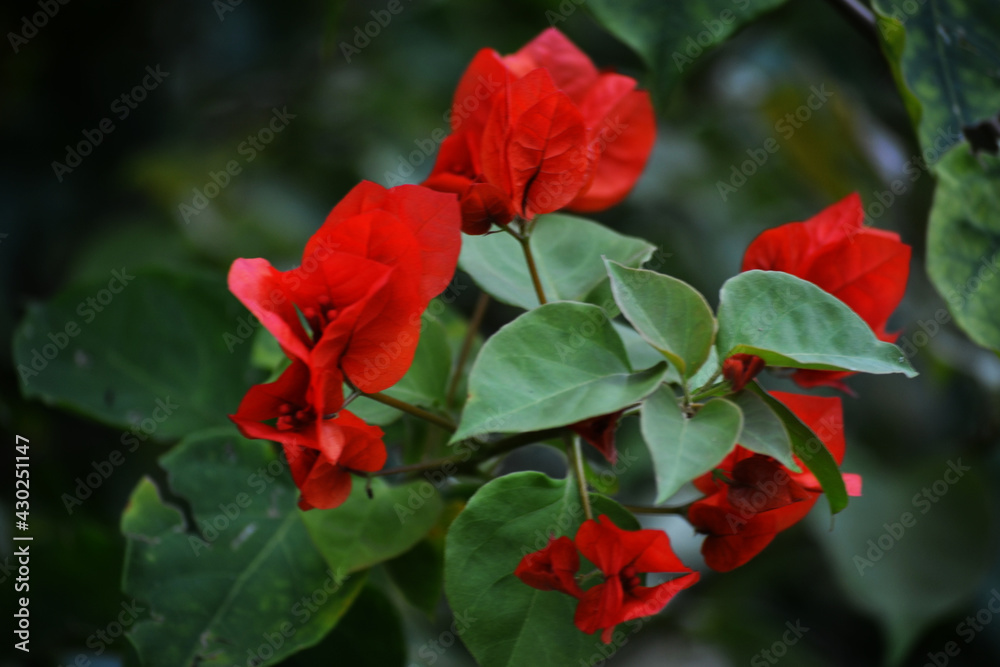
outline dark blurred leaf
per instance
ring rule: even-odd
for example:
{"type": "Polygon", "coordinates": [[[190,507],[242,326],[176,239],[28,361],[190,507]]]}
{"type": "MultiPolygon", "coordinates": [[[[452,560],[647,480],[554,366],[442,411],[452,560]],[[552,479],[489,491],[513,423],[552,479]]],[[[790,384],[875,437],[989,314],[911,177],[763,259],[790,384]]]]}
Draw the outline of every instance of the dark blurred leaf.
{"type": "Polygon", "coordinates": [[[247,371],[251,345],[237,334],[238,318],[247,313],[227,291],[222,277],[169,273],[156,269],[132,272],[128,266],[114,266],[100,282],[73,286],[47,303],[32,306],[15,334],[14,353],[24,395],[85,414],[118,427],[130,427],[144,438],[153,431],[158,438],[173,438],[210,426],[228,423],[227,414],[234,412],[250,381],[247,371]]]}
{"type": "MultiPolygon", "coordinates": [[[[593,221],[568,215],[554,214],[538,217],[530,242],[540,279],[548,301],[581,301],[608,278],[601,256],[631,267],[638,267],[652,256],[656,247],[642,239],[621,235],[593,221]]],[[[539,304],[520,243],[505,232],[481,236],[464,237],[459,265],[480,287],[502,302],[527,309],[535,308],[539,304]]]]}
{"type": "MultiPolygon", "coordinates": [[[[546,546],[550,536],[573,535],[585,518],[576,483],[572,479],[554,480],[536,472],[520,472],[495,479],[480,489],[456,520],[448,534],[446,552],[446,591],[462,640],[481,664],[490,667],[530,667],[552,665],[574,665],[589,658],[600,644],[599,637],[583,634],[572,624],[577,599],[559,592],[537,590],[521,582],[513,573],[523,556],[546,546]]],[[[613,501],[602,496],[591,495],[594,515],[607,514],[620,528],[638,529],[635,518],[613,501]]]]}
{"type": "Polygon", "coordinates": [[[833,532],[825,519],[814,515],[811,525],[827,552],[841,585],[856,603],[880,620],[888,633],[887,658],[891,664],[899,664],[924,629],[970,597],[992,564],[991,543],[995,537],[995,522],[987,513],[988,500],[979,474],[974,470],[975,462],[961,458],[925,460],[905,467],[880,465],[861,454],[852,457],[852,471],[861,473],[864,479],[864,495],[853,500],[851,510],[838,515],[833,532]]]}
{"type": "Polygon", "coordinates": [[[927,241],[927,271],[937,290],[946,300],[958,323],[977,344],[1000,351],[1000,268],[997,264],[1000,254],[1000,160],[984,154],[975,159],[965,147],[958,147],[949,153],[938,165],[939,180],[930,217],[927,241]]]}
{"type": "Polygon", "coordinates": [[[679,3],[670,3],[659,0],[591,0],[586,4],[600,23],[613,34],[634,49],[652,70],[654,95],[661,104],[682,75],[690,70],[706,51],[710,51],[730,37],[737,29],[762,14],[784,4],[785,0],[698,0],[679,3]]]}
{"type": "Polygon", "coordinates": [[[331,568],[348,573],[355,572],[404,553],[420,540],[436,522],[441,512],[442,502],[437,490],[428,481],[418,481],[391,487],[377,477],[371,480],[372,498],[368,497],[364,482],[354,483],[350,497],[343,505],[330,510],[312,510],[304,514],[304,521],[314,541],[331,568]]]}
{"type": "Polygon", "coordinates": [[[127,540],[123,591],[149,610],[128,634],[147,667],[199,664],[208,667],[226,667],[247,662],[248,650],[263,665],[276,664],[287,656],[320,640],[339,620],[364,584],[366,575],[332,571],[311,540],[296,506],[297,491],[270,444],[242,439],[230,429],[217,429],[188,437],[160,460],[170,477],[171,488],[190,503],[196,526],[189,526],[180,510],[164,503],[154,483],[146,477],[135,490],[122,518],[121,529],[127,540]]]}
{"type": "Polygon", "coordinates": [[[542,429],[571,424],[581,420],[615,411],[637,402],[656,388],[667,370],[666,362],[641,372],[632,372],[624,346],[602,309],[589,304],[558,302],[544,305],[522,315],[492,336],[484,345],[470,374],[469,398],[453,441],[488,433],[509,433],[542,429]]]}
{"type": "Polygon", "coordinates": [[[878,24],[884,51],[892,66],[928,161],[933,164],[953,145],[962,140],[962,131],[1000,113],[1000,5],[993,0],[876,0],[874,6],[878,14],[878,24]]]}
{"type": "Polygon", "coordinates": [[[345,615],[326,639],[311,651],[315,655],[303,654],[302,659],[312,657],[312,661],[304,664],[314,665],[323,664],[348,665],[352,667],[401,667],[406,664],[407,652],[401,617],[398,610],[387,596],[379,589],[369,585],[364,588],[345,615]]]}
{"type": "Polygon", "coordinates": [[[386,568],[393,580],[409,603],[432,618],[442,594],[444,560],[443,545],[424,538],[407,552],[387,562],[386,568]]]}

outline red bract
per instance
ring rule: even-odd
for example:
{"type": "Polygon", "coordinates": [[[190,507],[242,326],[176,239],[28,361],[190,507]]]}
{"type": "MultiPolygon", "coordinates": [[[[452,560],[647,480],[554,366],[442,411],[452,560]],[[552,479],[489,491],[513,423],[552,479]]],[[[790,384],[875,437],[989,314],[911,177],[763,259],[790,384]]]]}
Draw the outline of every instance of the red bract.
{"type": "Polygon", "coordinates": [[[615,445],[615,434],[620,418],[624,413],[624,409],[615,412],[586,419],[567,426],[574,432],[579,435],[588,443],[601,452],[610,463],[615,464],[617,460],[617,451],[615,445]]]}
{"type": "Polygon", "coordinates": [[[625,531],[619,528],[604,514],[597,520],[584,521],[574,540],[581,553],[599,568],[606,580],[584,592],[576,611],[574,622],[581,631],[589,634],[601,629],[604,643],[610,643],[614,627],[619,623],[657,613],[680,591],[696,583],[700,576],[682,563],[672,550],[668,536],[664,532],[656,530],[625,531]],[[650,572],[686,573],[680,577],[652,587],[643,586],[638,574],[650,572]]]}
{"type": "MultiPolygon", "coordinates": [[[[911,247],[901,242],[898,234],[865,226],[862,204],[857,194],[852,194],[806,221],[786,224],[763,232],[748,247],[743,260],[742,271],[756,269],[782,271],[811,282],[844,302],[867,323],[881,340],[894,342],[897,335],[886,332],[885,328],[889,317],[903,297],[908,276],[911,247]]],[[[852,373],[829,371],[799,370],[792,376],[801,387],[824,385],[847,389],[841,380],[852,373]]]]}
{"type": "Polygon", "coordinates": [[[722,373],[724,378],[730,381],[732,387],[732,391],[736,392],[740,391],[762,371],[766,365],[764,359],[755,355],[747,354],[736,354],[725,359],[722,365],[722,373]]]}
{"type": "Polygon", "coordinates": [[[540,590],[555,590],[578,597],[582,594],[575,579],[580,564],[576,547],[568,537],[563,536],[557,539],[551,538],[548,545],[541,550],[525,555],[513,573],[526,584],[540,590]]]}
{"type": "Polygon", "coordinates": [[[386,453],[380,428],[368,425],[347,410],[341,410],[335,418],[323,418],[337,410],[342,402],[341,377],[338,371],[320,371],[318,376],[312,376],[306,363],[296,358],[275,382],[254,386],[247,392],[236,413],[230,417],[245,437],[273,440],[282,444],[295,482],[302,494],[299,505],[303,509],[336,507],[345,501],[351,490],[351,471],[371,472],[379,470],[385,463],[386,453]]]}
{"type": "Polygon", "coordinates": [[[421,315],[430,300],[444,289],[453,275],[460,247],[460,213],[454,197],[417,186],[402,186],[388,190],[370,182],[361,182],[332,210],[324,224],[307,243],[300,267],[282,273],[263,259],[236,259],[229,273],[229,288],[273,335],[288,355],[308,363],[314,368],[341,369],[348,380],[367,394],[380,391],[394,385],[409,368],[418,341],[421,315]]]}
{"type": "MultiPolygon", "coordinates": [[[[728,571],[746,563],[759,553],[773,540],[777,533],[790,527],[806,516],[822,493],[822,489],[813,475],[797,460],[803,472],[795,474],[769,456],[758,455],[738,445],[716,468],[722,471],[709,473],[696,479],[693,484],[708,496],[692,504],[688,514],[689,520],[698,531],[708,535],[702,546],[702,553],[708,566],[717,571],[728,571]]],[[[772,396],[781,401],[817,434],[839,465],[843,460],[845,445],[842,423],[842,408],[839,398],[811,396],[772,391],[772,396]]],[[[861,481],[857,475],[845,474],[844,479],[849,495],[860,495],[861,481]]]]}
{"type": "Polygon", "coordinates": [[[516,214],[526,219],[563,208],[579,211],[600,211],[621,201],[635,184],[644,167],[655,139],[655,120],[647,92],[636,90],[636,81],[620,74],[598,71],[588,57],[557,30],[551,27],[517,52],[504,58],[490,48],[479,51],[457,86],[451,113],[452,134],[443,142],[435,167],[424,184],[435,189],[460,195],[464,231],[471,234],[485,233],[493,223],[507,224],[516,214]]]}

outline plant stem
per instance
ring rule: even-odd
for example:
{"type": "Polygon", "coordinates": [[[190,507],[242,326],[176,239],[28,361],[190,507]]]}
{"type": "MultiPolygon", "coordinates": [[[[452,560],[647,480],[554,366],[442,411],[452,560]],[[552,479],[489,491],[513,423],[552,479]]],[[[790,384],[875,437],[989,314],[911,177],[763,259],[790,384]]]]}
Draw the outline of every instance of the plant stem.
{"type": "Polygon", "coordinates": [[[520,236],[519,241],[523,250],[528,268],[530,273],[535,291],[540,304],[543,305],[547,303],[547,300],[540,279],[530,246],[530,238],[527,236],[520,236]]]}
{"type": "Polygon", "coordinates": [[[592,520],[593,516],[592,509],[590,504],[589,497],[583,464],[583,457],[580,437],[567,431],[564,435],[566,442],[567,451],[573,472],[578,484],[581,502],[588,520],[592,520]]]}
{"type": "Polygon", "coordinates": [[[689,503],[685,505],[676,507],[653,507],[630,505],[623,505],[624,508],[634,513],[645,514],[658,514],[679,515],[686,516],[692,503],[689,503]]]}
{"type": "Polygon", "coordinates": [[[875,14],[858,0],[827,0],[829,5],[830,4],[858,29],[864,33],[867,37],[872,38],[877,42],[877,24],[875,14]]]}
{"type": "Polygon", "coordinates": [[[450,432],[454,432],[457,428],[451,420],[427,411],[414,405],[379,392],[380,393],[365,394],[366,397],[404,412],[434,424],[450,432]]]}
{"type": "Polygon", "coordinates": [[[493,447],[486,449],[481,455],[469,457],[467,453],[460,454],[423,462],[384,469],[370,474],[370,476],[385,476],[443,468],[450,465],[461,470],[472,468],[480,462],[524,446],[552,438],[560,434],[564,429],[558,428],[522,433],[502,439],[495,443],[493,447]]]}
{"type": "Polygon", "coordinates": [[[483,320],[491,298],[487,292],[481,292],[479,296],[472,315],[467,326],[467,330],[453,374],[447,392],[445,404],[447,409],[451,407],[461,379],[465,364],[468,358],[474,340],[483,320]]]}

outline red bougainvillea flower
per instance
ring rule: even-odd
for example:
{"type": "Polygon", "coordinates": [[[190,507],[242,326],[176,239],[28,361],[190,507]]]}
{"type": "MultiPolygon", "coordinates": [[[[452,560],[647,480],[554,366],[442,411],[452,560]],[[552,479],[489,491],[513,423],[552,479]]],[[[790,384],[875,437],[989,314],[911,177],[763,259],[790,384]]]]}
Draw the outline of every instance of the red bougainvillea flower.
{"type": "MultiPolygon", "coordinates": [[[[702,553],[708,566],[717,571],[729,571],[746,563],[763,550],[779,532],[789,528],[807,515],[822,493],[820,485],[813,475],[797,460],[803,472],[795,474],[770,457],[754,453],[738,445],[713,471],[694,480],[694,485],[708,496],[693,503],[688,513],[688,519],[697,530],[708,535],[702,545],[702,553]]],[[[812,429],[831,453],[838,464],[842,463],[845,447],[840,399],[836,397],[821,397],[772,391],[773,396],[784,404],[812,429]]],[[[861,479],[857,475],[843,474],[849,495],[861,494],[861,479]]]]}
{"type": "MultiPolygon", "coordinates": [[[[743,260],[742,271],[757,269],[783,271],[811,282],[844,302],[867,323],[881,340],[894,342],[897,335],[886,332],[885,328],[889,317],[902,299],[907,282],[911,249],[909,245],[902,243],[898,234],[865,226],[861,200],[855,192],[806,221],[790,223],[763,232],[748,247],[743,260]]],[[[831,371],[797,370],[792,378],[802,387],[825,385],[847,390],[841,379],[852,373],[831,371]]]]}
{"type": "Polygon", "coordinates": [[[723,361],[722,368],[722,376],[731,382],[733,392],[739,392],[765,368],[765,361],[759,356],[748,354],[734,354],[723,361]]]}
{"type": "Polygon", "coordinates": [[[476,55],[457,86],[450,118],[453,133],[443,142],[434,168],[424,185],[460,196],[464,231],[471,234],[485,233],[493,223],[506,224],[516,215],[527,219],[563,208],[579,211],[601,211],[621,201],[633,187],[646,163],[655,139],[655,121],[648,93],[636,90],[636,80],[618,74],[598,71],[588,57],[555,28],[549,28],[513,55],[503,57],[491,49],[483,49],[476,55]]]}
{"type": "Polygon", "coordinates": [[[342,410],[333,418],[327,418],[342,402],[342,380],[338,371],[321,372],[320,377],[311,377],[308,364],[296,358],[275,382],[254,386],[247,392],[236,413],[230,417],[245,437],[271,440],[282,444],[294,479],[302,494],[299,505],[303,509],[336,507],[346,500],[351,488],[351,471],[372,472],[381,469],[386,460],[386,451],[381,439],[383,432],[377,426],[370,426],[348,411],[342,410]]]}
{"type": "Polygon", "coordinates": [[[526,584],[540,590],[556,590],[579,598],[582,594],[575,578],[580,565],[577,549],[570,538],[564,536],[559,538],[550,538],[549,544],[543,549],[525,555],[513,573],[526,584]]]}
{"type": "Polygon", "coordinates": [[[624,409],[615,412],[586,419],[568,426],[571,430],[582,437],[585,441],[600,451],[611,464],[615,464],[617,460],[617,453],[614,436],[621,417],[624,413],[624,409]]]}
{"type": "Polygon", "coordinates": [[[229,288],[276,338],[288,356],[308,362],[313,368],[340,368],[353,385],[369,394],[393,386],[409,368],[418,341],[421,315],[430,300],[444,289],[454,274],[461,242],[459,209],[455,197],[418,186],[401,186],[388,190],[373,183],[361,182],[331,212],[325,222],[307,243],[300,267],[282,273],[264,259],[236,259],[229,273],[229,288]]]}
{"type": "Polygon", "coordinates": [[[604,643],[610,643],[615,625],[626,621],[657,613],[680,591],[689,587],[698,581],[700,575],[683,564],[673,551],[666,533],[656,530],[625,531],[619,528],[604,514],[597,520],[586,520],[578,531],[575,542],[581,553],[599,568],[605,577],[605,581],[585,591],[577,607],[574,622],[581,631],[589,634],[601,629],[604,643]],[[649,572],[685,573],[681,576],[653,587],[643,586],[638,574],[649,572]]]}

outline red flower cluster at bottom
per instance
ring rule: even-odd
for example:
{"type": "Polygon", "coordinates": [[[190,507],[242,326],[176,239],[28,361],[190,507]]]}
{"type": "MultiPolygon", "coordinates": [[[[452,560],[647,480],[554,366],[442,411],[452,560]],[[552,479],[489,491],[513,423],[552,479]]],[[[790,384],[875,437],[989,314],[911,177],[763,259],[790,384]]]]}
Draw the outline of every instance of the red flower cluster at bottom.
{"type": "Polygon", "coordinates": [[[616,624],[657,613],[680,591],[696,583],[701,576],[683,564],[673,551],[666,533],[656,530],[627,531],[619,528],[604,514],[597,520],[587,520],[580,527],[573,541],[564,536],[550,541],[542,550],[526,555],[515,570],[515,575],[528,585],[541,590],[555,590],[571,595],[579,600],[574,620],[576,627],[589,634],[602,629],[602,640],[609,644],[616,624]],[[579,586],[576,576],[580,566],[578,551],[600,569],[604,581],[584,591],[579,586]],[[685,573],[679,577],[652,587],[643,586],[639,574],[649,572],[685,573]]]}

